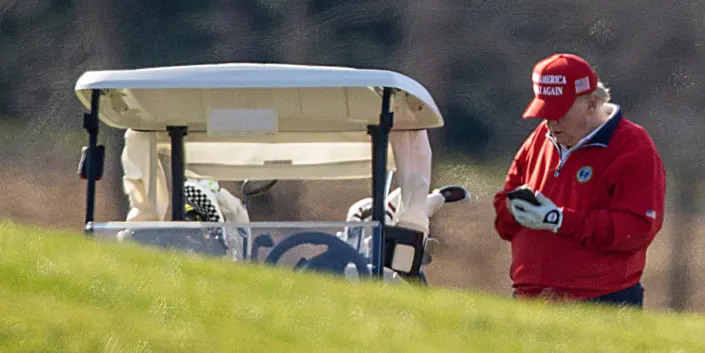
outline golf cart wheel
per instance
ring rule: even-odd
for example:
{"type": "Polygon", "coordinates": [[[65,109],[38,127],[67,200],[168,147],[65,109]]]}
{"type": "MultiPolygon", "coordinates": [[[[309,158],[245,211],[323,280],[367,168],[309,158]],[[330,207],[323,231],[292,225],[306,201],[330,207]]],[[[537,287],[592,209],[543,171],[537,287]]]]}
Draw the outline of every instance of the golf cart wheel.
{"type": "Polygon", "coordinates": [[[266,263],[276,265],[284,254],[295,247],[302,245],[324,245],[328,248],[321,254],[308,259],[301,259],[294,269],[299,269],[310,270],[341,275],[345,275],[345,269],[349,263],[353,263],[360,277],[369,277],[370,273],[366,259],[351,246],[337,237],[323,232],[301,232],[290,236],[285,239],[272,248],[265,260],[266,263]]]}

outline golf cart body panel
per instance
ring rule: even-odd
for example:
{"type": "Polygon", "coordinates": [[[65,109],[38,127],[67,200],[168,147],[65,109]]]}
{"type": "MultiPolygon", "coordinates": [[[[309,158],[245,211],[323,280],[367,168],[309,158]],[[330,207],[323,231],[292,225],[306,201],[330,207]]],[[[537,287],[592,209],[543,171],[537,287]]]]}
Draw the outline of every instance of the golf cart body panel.
{"type": "Polygon", "coordinates": [[[90,107],[92,89],[101,89],[104,94],[101,98],[100,119],[110,126],[119,128],[156,131],[166,131],[166,127],[172,125],[187,126],[190,132],[207,132],[209,136],[231,136],[285,132],[324,132],[367,131],[367,125],[379,123],[379,108],[382,102],[382,86],[392,89],[390,107],[395,116],[392,130],[409,130],[435,128],[444,124],[437,106],[426,89],[411,78],[392,71],[314,66],[271,64],[214,64],[126,70],[85,72],[74,86],[78,97],[85,106],[90,107]]]}

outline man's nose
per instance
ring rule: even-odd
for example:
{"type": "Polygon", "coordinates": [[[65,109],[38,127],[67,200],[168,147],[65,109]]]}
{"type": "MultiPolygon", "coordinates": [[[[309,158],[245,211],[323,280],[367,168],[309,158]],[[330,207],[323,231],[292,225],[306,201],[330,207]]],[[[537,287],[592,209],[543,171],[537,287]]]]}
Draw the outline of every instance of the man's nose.
{"type": "Polygon", "coordinates": [[[559,122],[558,120],[547,120],[546,122],[548,127],[550,127],[557,126],[559,122]]]}

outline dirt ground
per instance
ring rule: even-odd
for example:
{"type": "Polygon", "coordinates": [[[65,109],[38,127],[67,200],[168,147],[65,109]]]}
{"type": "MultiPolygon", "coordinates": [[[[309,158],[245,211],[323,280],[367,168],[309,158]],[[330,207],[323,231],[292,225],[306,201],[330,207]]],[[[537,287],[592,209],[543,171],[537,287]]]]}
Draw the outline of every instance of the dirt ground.
{"type": "MultiPolygon", "coordinates": [[[[441,240],[440,254],[435,255],[433,263],[425,268],[431,285],[474,291],[485,291],[508,297],[511,292],[508,270],[510,261],[510,245],[499,239],[494,232],[492,224],[494,215],[491,203],[494,190],[479,190],[467,185],[475,198],[469,202],[445,207],[431,221],[431,234],[441,240]]],[[[0,218],[11,219],[20,223],[75,230],[79,233],[82,228],[85,205],[85,181],[78,179],[73,169],[53,167],[51,175],[24,172],[22,168],[0,169],[0,176],[4,182],[0,184],[0,190],[6,202],[0,203],[0,218]]],[[[252,220],[343,220],[349,205],[370,193],[369,181],[343,181],[307,183],[290,181],[277,183],[270,193],[251,200],[249,210],[252,220]]],[[[660,311],[669,309],[671,278],[671,248],[675,235],[673,229],[680,220],[667,212],[665,226],[649,250],[643,282],[646,290],[645,308],[660,311]]],[[[688,310],[705,312],[705,216],[696,221],[693,247],[684,256],[689,258],[689,285],[688,310]]],[[[123,216],[116,205],[121,196],[112,179],[100,181],[97,190],[96,221],[121,220],[123,216]]],[[[238,184],[224,183],[227,188],[238,196],[238,184]]]]}

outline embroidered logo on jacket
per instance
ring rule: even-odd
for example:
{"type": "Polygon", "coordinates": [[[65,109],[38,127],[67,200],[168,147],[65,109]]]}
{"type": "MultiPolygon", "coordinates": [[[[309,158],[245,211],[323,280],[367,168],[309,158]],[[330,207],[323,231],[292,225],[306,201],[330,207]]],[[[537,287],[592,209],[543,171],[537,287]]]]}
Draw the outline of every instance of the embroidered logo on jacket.
{"type": "Polygon", "coordinates": [[[593,174],[593,169],[589,166],[585,166],[581,168],[577,171],[576,177],[579,183],[584,183],[590,180],[593,174]]]}

